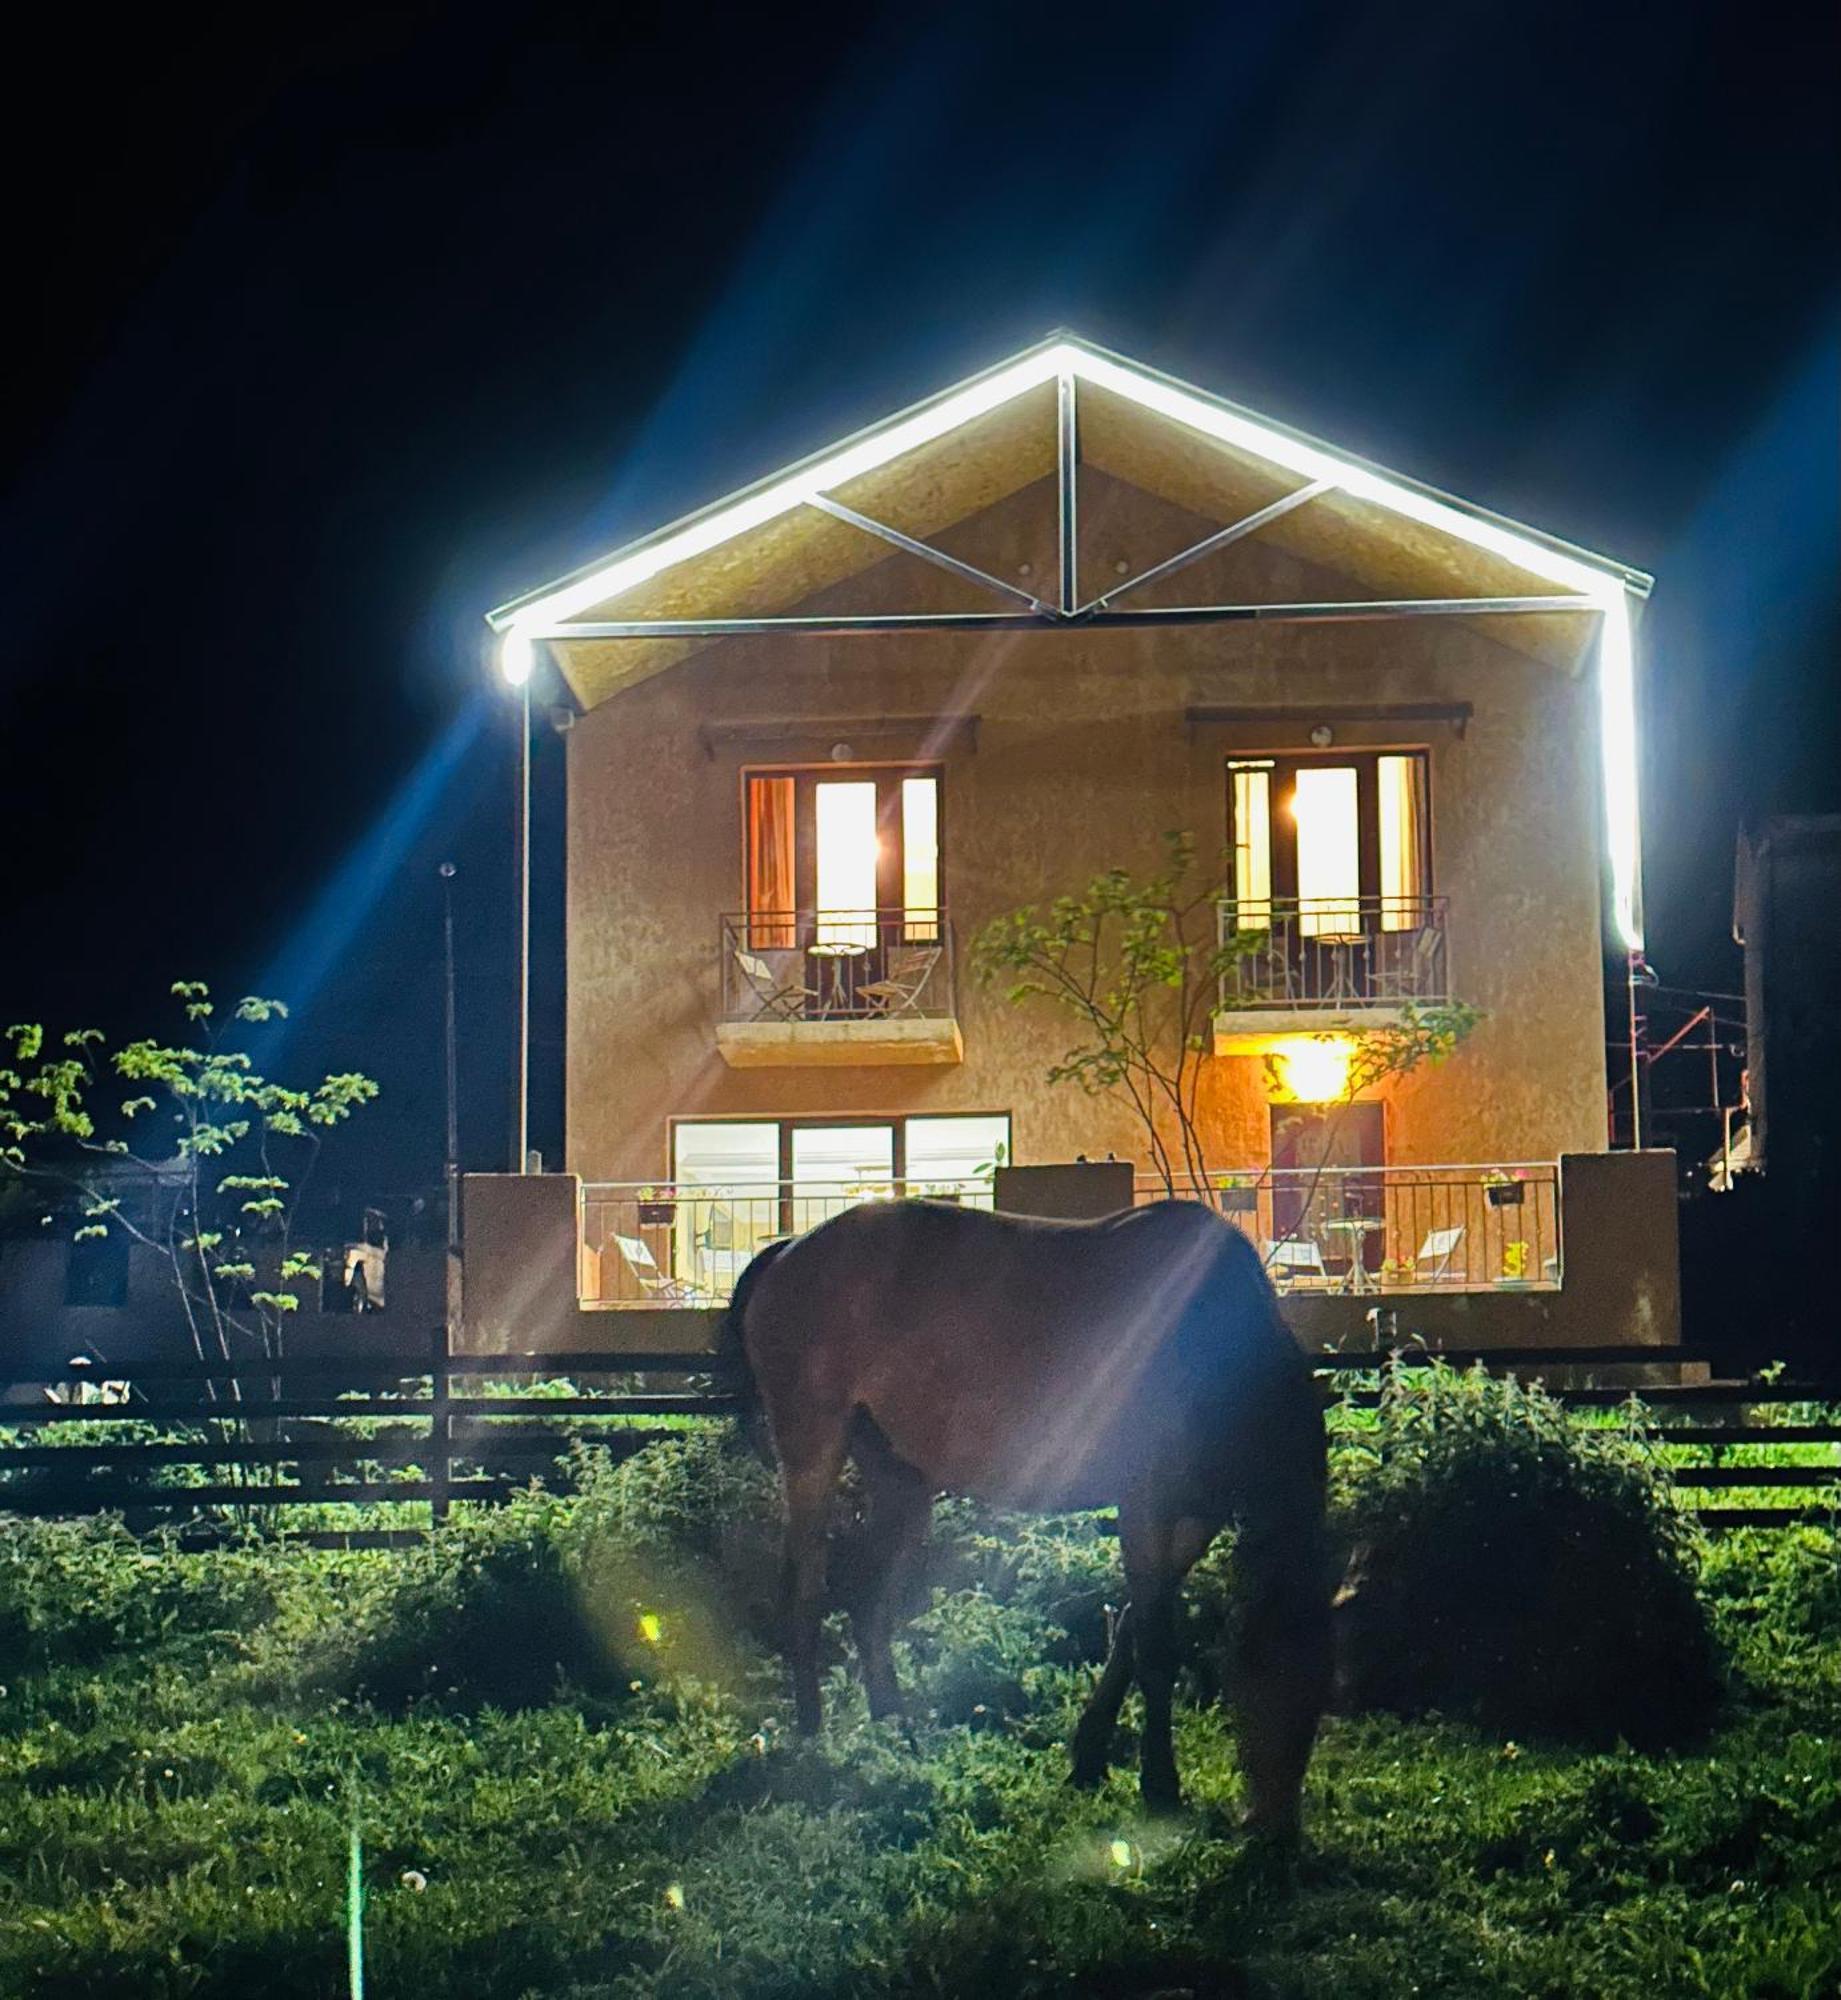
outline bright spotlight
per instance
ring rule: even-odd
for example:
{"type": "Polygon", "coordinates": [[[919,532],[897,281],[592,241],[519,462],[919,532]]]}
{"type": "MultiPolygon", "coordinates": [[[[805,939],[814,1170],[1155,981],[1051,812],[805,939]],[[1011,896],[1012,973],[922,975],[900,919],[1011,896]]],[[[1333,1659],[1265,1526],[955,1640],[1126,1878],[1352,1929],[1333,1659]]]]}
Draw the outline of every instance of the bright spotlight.
{"type": "Polygon", "coordinates": [[[515,688],[524,686],[529,679],[534,665],[534,643],[526,633],[514,628],[505,633],[500,649],[500,665],[502,676],[508,685],[515,688]]]}

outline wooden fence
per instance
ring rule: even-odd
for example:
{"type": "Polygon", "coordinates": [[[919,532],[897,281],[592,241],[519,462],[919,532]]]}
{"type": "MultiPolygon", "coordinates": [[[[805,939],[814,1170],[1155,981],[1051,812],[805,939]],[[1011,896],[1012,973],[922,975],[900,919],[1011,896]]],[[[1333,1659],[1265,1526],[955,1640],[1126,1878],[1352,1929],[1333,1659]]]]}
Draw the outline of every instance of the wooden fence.
{"type": "MultiPolygon", "coordinates": [[[[60,1383],[0,1376],[0,1391],[24,1388],[38,1399],[0,1405],[0,1511],[44,1516],[120,1511],[136,1529],[170,1525],[205,1543],[293,1516],[300,1538],[322,1546],[394,1546],[419,1541],[459,1503],[497,1503],[534,1477],[565,1486],[568,1470],[556,1463],[578,1439],[624,1457],[672,1433],[662,1421],[729,1416],[740,1404],[708,1353],[449,1354],[438,1332],[422,1370],[410,1375],[402,1356],[318,1356],[233,1366],[192,1361],[110,1371],[115,1399],[53,1400],[60,1383]],[[379,1510],[390,1514],[334,1527],[299,1510],[379,1510]],[[162,1435],[107,1438],[124,1427],[151,1427],[162,1435]],[[616,1378],[606,1389],[582,1392],[583,1377],[616,1378]],[[404,1523],[398,1508],[426,1509],[423,1524],[404,1523]],[[524,1382],[521,1395],[496,1385],[524,1382]]],[[[1561,1403],[1576,1409],[1619,1407],[1636,1395],[1647,1433],[1671,1450],[1673,1478],[1711,1528],[1835,1520],[1834,1489],[1841,1489],[1841,1382],[1734,1381],[1635,1387],[1602,1379],[1611,1372],[1656,1371],[1658,1351],[1617,1348],[1449,1352],[1439,1358],[1542,1378],[1561,1403]],[[1783,1490],[1783,1506],[1725,1505],[1722,1494],[1783,1490]],[[1775,1422],[1773,1413],[1794,1405],[1814,1406],[1803,1420],[1775,1422]],[[1771,1454],[1771,1463],[1733,1462],[1736,1449],[1771,1454]]],[[[1329,1375],[1376,1370],[1388,1357],[1369,1351],[1318,1355],[1329,1375]]],[[[1373,1408],[1381,1390],[1365,1383],[1341,1393],[1346,1408],[1373,1408]]],[[[1409,1368],[1433,1358],[1409,1349],[1397,1357],[1409,1368]]]]}

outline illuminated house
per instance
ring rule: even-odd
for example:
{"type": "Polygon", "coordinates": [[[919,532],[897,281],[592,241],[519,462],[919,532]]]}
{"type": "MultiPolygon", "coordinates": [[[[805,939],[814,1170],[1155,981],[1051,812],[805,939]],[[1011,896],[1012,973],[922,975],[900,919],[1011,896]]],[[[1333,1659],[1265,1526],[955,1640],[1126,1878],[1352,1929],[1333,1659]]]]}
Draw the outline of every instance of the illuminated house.
{"type": "Polygon", "coordinates": [[[602,1307],[708,1312],[757,1243],[855,1200],[918,1191],[989,1201],[994,1165],[1133,1158],[1141,1143],[1126,1109],[1044,1081],[1065,1029],[968,978],[967,943],[991,917],[1155,858],[1162,833],[1183,828],[1222,860],[1223,922],[1262,939],[1223,985],[1201,1107],[1223,1207],[1265,1247],[1305,1337],[1359,1334],[1365,1319],[1456,1341],[1675,1339],[1674,1183],[1666,1156],[1606,1153],[1604,955],[1641,942],[1632,630],[1649,578],[1402,478],[1069,336],[1059,336],[493,614],[506,676],[519,683],[546,654],[578,712],[568,736],[567,1173],[468,1187],[468,1338],[477,1345],[607,1344],[602,1307]],[[1456,1057],[1330,1119],[1310,1102],[1337,1095],[1339,1037],[1453,997],[1484,1015],[1456,1057]]]}

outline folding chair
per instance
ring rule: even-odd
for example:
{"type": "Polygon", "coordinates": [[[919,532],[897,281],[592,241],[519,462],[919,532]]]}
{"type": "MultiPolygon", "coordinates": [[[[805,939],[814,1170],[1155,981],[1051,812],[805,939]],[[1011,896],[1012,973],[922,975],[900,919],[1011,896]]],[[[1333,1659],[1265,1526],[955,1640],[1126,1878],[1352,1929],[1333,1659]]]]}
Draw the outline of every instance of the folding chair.
{"type": "MultiPolygon", "coordinates": [[[[1415,1273],[1422,1266],[1429,1263],[1434,1267],[1428,1275],[1433,1283],[1442,1281],[1452,1275],[1451,1267],[1462,1245],[1465,1233],[1462,1225],[1429,1231],[1415,1259],[1415,1273]]],[[[1464,1274],[1461,1264],[1456,1274],[1460,1279],[1464,1274]]]]}
{"type": "MultiPolygon", "coordinates": [[[[803,1017],[808,1004],[818,1001],[817,991],[806,986],[798,972],[788,976],[778,973],[766,957],[738,946],[734,955],[746,989],[756,1001],[755,1018],[789,1020],[803,1017]]],[[[782,954],[795,963],[801,962],[801,955],[795,951],[782,954]]]]}
{"type": "Polygon", "coordinates": [[[698,1296],[694,1289],[662,1272],[649,1246],[641,1239],[615,1234],[612,1239],[629,1268],[642,1293],[647,1299],[663,1303],[698,1303],[698,1296]]]}
{"type": "Polygon", "coordinates": [[[920,1000],[941,957],[940,946],[926,945],[893,948],[889,952],[884,976],[860,987],[861,996],[871,1001],[882,1015],[891,1016],[920,1012],[920,1000]]]}
{"type": "Polygon", "coordinates": [[[1287,1239],[1266,1244],[1265,1267],[1276,1276],[1293,1282],[1300,1277],[1327,1280],[1329,1275],[1320,1245],[1313,1240],[1287,1239]]]}

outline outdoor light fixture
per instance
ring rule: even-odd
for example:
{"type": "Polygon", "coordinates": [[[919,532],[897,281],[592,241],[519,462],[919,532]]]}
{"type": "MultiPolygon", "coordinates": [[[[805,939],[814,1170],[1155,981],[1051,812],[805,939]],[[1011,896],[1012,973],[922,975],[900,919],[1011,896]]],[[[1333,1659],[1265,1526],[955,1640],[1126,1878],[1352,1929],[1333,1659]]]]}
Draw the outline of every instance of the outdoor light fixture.
{"type": "Polygon", "coordinates": [[[1276,1056],[1281,1082],[1292,1098],[1301,1103],[1324,1103],[1342,1098],[1347,1090],[1354,1045],[1347,1037],[1325,1036],[1297,1040],[1280,1049],[1276,1056]]]}
{"type": "MultiPolygon", "coordinates": [[[[837,489],[1047,383],[1087,383],[1330,491],[1367,501],[1498,557],[1569,594],[1554,609],[1600,614],[1597,658],[1605,829],[1615,927],[1625,950],[1642,946],[1633,640],[1628,597],[1645,592],[1648,580],[1623,567],[1539,539],[1481,510],[1463,506],[1087,343],[1058,335],[1006,363],[806,461],[761,485],[667,528],[642,543],[489,615],[504,641],[500,662],[507,682],[521,686],[530,676],[534,639],[626,635],[573,628],[570,621],[677,565],[806,504],[823,504],[837,489]]],[[[1104,611],[1099,605],[1036,607],[1045,624],[1104,611]]]]}
{"type": "Polygon", "coordinates": [[[505,633],[500,646],[500,669],[505,683],[514,688],[522,688],[529,680],[534,666],[534,644],[528,633],[515,627],[505,633]]]}

